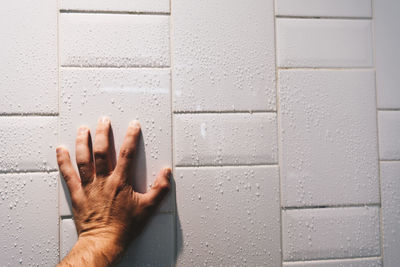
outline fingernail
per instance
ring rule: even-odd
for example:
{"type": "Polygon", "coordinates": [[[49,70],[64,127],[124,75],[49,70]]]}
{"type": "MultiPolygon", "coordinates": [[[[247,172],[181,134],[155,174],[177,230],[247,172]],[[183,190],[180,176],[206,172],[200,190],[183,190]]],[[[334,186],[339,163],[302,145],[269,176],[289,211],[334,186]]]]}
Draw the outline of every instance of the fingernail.
{"type": "Polygon", "coordinates": [[[61,153],[62,149],[62,147],[57,147],[56,149],[56,153],[59,154],[61,153]]]}
{"type": "Polygon", "coordinates": [[[140,123],[136,120],[134,120],[130,122],[130,126],[132,126],[138,129],[140,129],[140,123]]]}
{"type": "Polygon", "coordinates": [[[171,172],[172,172],[170,168],[165,168],[164,170],[164,174],[169,180],[171,177],[171,172]]]}
{"type": "Polygon", "coordinates": [[[104,116],[100,118],[100,122],[103,123],[109,123],[110,121],[110,119],[108,117],[104,116]]]}
{"type": "Polygon", "coordinates": [[[78,128],[78,133],[81,134],[85,133],[89,130],[88,129],[86,126],[82,126],[78,128]]]}

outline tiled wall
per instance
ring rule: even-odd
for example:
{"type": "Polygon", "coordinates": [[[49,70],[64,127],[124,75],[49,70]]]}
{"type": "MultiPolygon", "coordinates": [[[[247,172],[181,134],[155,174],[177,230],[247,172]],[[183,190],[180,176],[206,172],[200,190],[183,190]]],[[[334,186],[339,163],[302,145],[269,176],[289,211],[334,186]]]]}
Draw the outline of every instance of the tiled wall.
{"type": "Polygon", "coordinates": [[[145,0],[121,0],[111,1],[77,0],[41,1],[40,8],[27,0],[10,2],[2,8],[0,19],[1,38],[0,119],[0,209],[1,213],[0,264],[7,266],[53,266],[68,253],[77,238],[66,187],[59,178],[55,157],[55,147],[61,143],[69,147],[73,159],[76,128],[83,124],[89,125],[94,135],[97,118],[104,114],[111,118],[116,145],[118,150],[130,119],[141,120],[143,134],[138,153],[139,168],[133,182],[136,190],[143,192],[155,177],[155,173],[163,166],[173,166],[174,188],[146,230],[130,247],[120,266],[262,266],[395,267],[399,265],[400,226],[400,95],[398,70],[400,36],[397,16],[400,6],[396,0],[255,0],[251,1],[145,0]]]}

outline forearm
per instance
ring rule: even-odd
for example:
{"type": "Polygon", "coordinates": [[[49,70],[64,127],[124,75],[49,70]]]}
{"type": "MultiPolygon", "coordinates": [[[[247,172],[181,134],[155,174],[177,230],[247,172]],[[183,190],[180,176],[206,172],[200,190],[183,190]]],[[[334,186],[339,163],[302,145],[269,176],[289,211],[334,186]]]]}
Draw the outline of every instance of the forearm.
{"type": "Polygon", "coordinates": [[[58,267],[77,266],[99,267],[103,267],[116,266],[123,253],[123,248],[110,241],[109,239],[103,239],[87,237],[82,237],[84,238],[79,238],[75,245],[64,259],[59,263],[58,267]]]}

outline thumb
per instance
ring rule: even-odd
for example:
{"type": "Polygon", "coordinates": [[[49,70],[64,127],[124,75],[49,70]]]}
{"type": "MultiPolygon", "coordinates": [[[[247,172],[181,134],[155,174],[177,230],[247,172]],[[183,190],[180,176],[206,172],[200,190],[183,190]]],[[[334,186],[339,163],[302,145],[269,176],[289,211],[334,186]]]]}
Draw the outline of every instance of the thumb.
{"type": "Polygon", "coordinates": [[[167,195],[171,188],[170,177],[171,173],[171,169],[169,168],[165,168],[161,171],[160,171],[151,188],[148,192],[143,195],[144,201],[146,205],[153,207],[157,207],[162,201],[166,195],[167,195]]]}

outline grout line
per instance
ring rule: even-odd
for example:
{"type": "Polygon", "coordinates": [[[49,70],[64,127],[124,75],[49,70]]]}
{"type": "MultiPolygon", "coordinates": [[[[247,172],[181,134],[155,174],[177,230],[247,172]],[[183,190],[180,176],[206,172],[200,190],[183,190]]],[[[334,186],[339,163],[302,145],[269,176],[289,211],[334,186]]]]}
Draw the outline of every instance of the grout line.
{"type": "Polygon", "coordinates": [[[378,111],[400,111],[400,108],[377,108],[378,111]]]}
{"type": "MultiPolygon", "coordinates": [[[[58,115],[60,114],[60,88],[61,80],[60,73],[61,69],[60,67],[61,63],[60,50],[60,14],[61,13],[57,12],[57,37],[56,35],[57,41],[57,77],[58,81],[57,86],[57,97],[58,111],[58,115]]],[[[62,191],[62,184],[60,174],[57,179],[58,187],[58,197],[57,201],[58,205],[58,218],[59,222],[58,226],[58,237],[59,245],[58,243],[59,262],[62,260],[61,255],[61,244],[62,240],[61,233],[61,222],[62,218],[60,215],[61,211],[60,213],[61,200],[60,202],[62,191]]],[[[60,142],[60,130],[61,128],[59,116],[58,116],[57,131],[57,139],[58,145],[60,142]]],[[[57,3],[57,10],[59,10],[60,4],[60,0],[58,0],[57,3]]]]}
{"type": "Polygon", "coordinates": [[[378,161],[383,162],[393,162],[397,163],[400,162],[400,159],[381,159],[378,161]]]}
{"type": "Polygon", "coordinates": [[[274,166],[278,166],[278,164],[276,163],[255,163],[251,164],[231,164],[213,165],[175,165],[176,168],[232,168],[239,167],[237,168],[244,167],[263,167],[274,166]]]}
{"type": "Polygon", "coordinates": [[[290,261],[283,261],[288,264],[286,265],[288,266],[300,263],[300,264],[311,263],[319,263],[317,262],[325,263],[328,261],[333,262],[350,261],[359,259],[362,260],[377,260],[377,261],[382,259],[382,256],[367,256],[363,257],[355,256],[354,257],[338,258],[329,258],[323,259],[325,258],[320,259],[299,261],[298,260],[290,261]]]}
{"type": "MultiPolygon", "coordinates": [[[[278,72],[279,72],[277,53],[277,29],[276,22],[277,18],[275,15],[274,22],[274,47],[275,69],[275,92],[276,104],[277,120],[276,118],[277,124],[277,131],[276,136],[278,140],[278,162],[279,194],[279,216],[280,238],[280,245],[279,243],[280,251],[280,256],[281,266],[283,266],[283,227],[282,216],[283,212],[282,208],[282,186],[281,167],[280,163],[282,162],[282,140],[280,132],[281,125],[280,120],[280,103],[279,92],[278,88],[279,76],[278,72]]],[[[274,16],[276,13],[276,0],[273,3],[273,8],[274,16]]]]}
{"type": "Polygon", "coordinates": [[[11,174],[9,175],[16,174],[28,174],[41,173],[45,174],[44,173],[48,174],[53,173],[58,173],[58,169],[51,169],[47,170],[26,170],[22,171],[18,170],[12,170],[0,171],[0,174],[11,174]]]}
{"type": "Polygon", "coordinates": [[[343,16],[305,16],[287,15],[276,15],[275,17],[278,19],[284,18],[285,19],[323,19],[342,20],[370,20],[373,18],[371,17],[361,17],[343,16]]]}
{"type": "Polygon", "coordinates": [[[131,15],[150,15],[155,16],[153,15],[165,16],[169,16],[170,12],[161,12],[154,11],[156,12],[146,11],[121,11],[101,10],[94,10],[74,9],[62,9],[58,10],[61,11],[58,13],[67,14],[112,14],[131,15]]]}
{"type": "Polygon", "coordinates": [[[277,67],[279,71],[280,70],[343,70],[352,71],[369,70],[375,70],[375,67],[359,67],[361,66],[355,67],[302,67],[298,66],[300,67],[277,67]]]}
{"type": "Polygon", "coordinates": [[[174,111],[173,114],[244,114],[263,113],[276,113],[276,111],[268,110],[227,110],[223,111],[209,110],[205,110],[203,111],[174,111]]]}
{"type": "Polygon", "coordinates": [[[1,112],[0,117],[35,117],[55,117],[59,116],[59,113],[37,113],[31,112],[33,113],[2,113],[1,112]]]}
{"type": "Polygon", "coordinates": [[[85,65],[76,65],[70,64],[72,65],[60,65],[61,68],[80,68],[78,69],[85,68],[108,68],[127,69],[163,69],[170,68],[170,66],[155,66],[137,65],[120,66],[112,65],[93,65],[95,66],[89,65],[91,66],[85,65]]]}
{"type": "Polygon", "coordinates": [[[73,219],[73,215],[60,215],[59,218],[60,216],[60,220],[69,219],[73,219]]]}
{"type": "Polygon", "coordinates": [[[352,208],[363,207],[367,208],[372,207],[379,207],[382,205],[379,203],[373,203],[371,204],[353,204],[333,205],[325,205],[305,206],[296,206],[282,207],[282,210],[296,210],[315,209],[322,209],[345,208],[352,208]]]}

